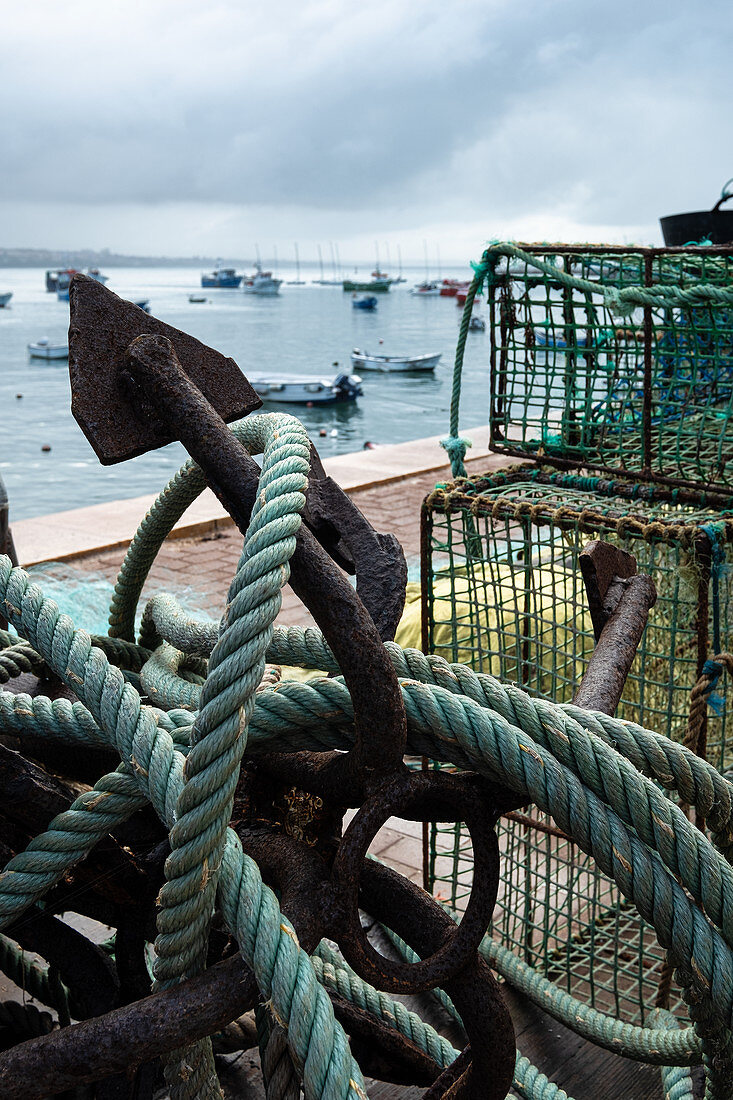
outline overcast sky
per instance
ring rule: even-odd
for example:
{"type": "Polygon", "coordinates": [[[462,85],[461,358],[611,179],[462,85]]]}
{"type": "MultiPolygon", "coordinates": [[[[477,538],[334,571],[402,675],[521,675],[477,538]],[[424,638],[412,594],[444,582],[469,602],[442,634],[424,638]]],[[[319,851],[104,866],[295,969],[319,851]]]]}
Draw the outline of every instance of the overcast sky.
{"type": "Polygon", "coordinates": [[[729,0],[613,0],[367,0],[28,0],[4,2],[0,35],[3,105],[0,121],[0,246],[89,247],[144,254],[251,256],[257,242],[262,253],[289,256],[297,239],[302,257],[315,256],[317,242],[338,241],[343,258],[374,257],[374,241],[401,246],[403,258],[421,261],[424,238],[449,262],[476,257],[488,238],[659,241],[658,216],[710,207],[733,170],[731,75],[733,7],[729,0]]]}

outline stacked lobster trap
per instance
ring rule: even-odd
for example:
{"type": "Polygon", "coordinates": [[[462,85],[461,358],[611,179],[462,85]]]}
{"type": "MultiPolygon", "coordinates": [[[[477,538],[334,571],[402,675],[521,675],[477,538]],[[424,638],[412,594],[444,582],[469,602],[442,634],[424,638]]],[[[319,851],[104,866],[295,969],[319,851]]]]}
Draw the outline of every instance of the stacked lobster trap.
{"type": "MultiPolygon", "coordinates": [[[[492,451],[524,459],[523,464],[469,479],[461,463],[455,402],[451,426],[455,480],[435,487],[422,509],[423,649],[520,685],[535,696],[570,704],[594,647],[594,636],[579,564],[580,550],[592,539],[603,539],[632,553],[659,593],[616,714],[683,743],[724,771],[733,768],[724,662],[713,660],[730,648],[731,564],[733,553],[733,249],[706,247],[683,249],[494,245],[485,254],[472,289],[487,279],[490,332],[490,444],[492,451]]],[[[655,1005],[676,1007],[664,956],[654,934],[625,903],[616,885],[547,817],[536,810],[508,815],[502,822],[502,885],[493,924],[494,960],[501,971],[543,1002],[549,995],[543,981],[616,1020],[643,1026],[655,1005]]],[[[426,884],[459,911],[470,891],[473,852],[463,827],[432,825],[426,884]]]]}

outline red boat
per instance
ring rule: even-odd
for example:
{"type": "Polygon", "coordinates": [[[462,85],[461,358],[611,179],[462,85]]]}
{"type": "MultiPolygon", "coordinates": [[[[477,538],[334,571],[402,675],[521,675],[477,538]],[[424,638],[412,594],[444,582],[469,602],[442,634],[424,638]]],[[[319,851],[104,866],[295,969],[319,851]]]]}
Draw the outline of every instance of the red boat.
{"type": "Polygon", "coordinates": [[[441,283],[440,296],[454,297],[462,291],[467,289],[470,283],[464,281],[449,279],[443,279],[441,283]]]}

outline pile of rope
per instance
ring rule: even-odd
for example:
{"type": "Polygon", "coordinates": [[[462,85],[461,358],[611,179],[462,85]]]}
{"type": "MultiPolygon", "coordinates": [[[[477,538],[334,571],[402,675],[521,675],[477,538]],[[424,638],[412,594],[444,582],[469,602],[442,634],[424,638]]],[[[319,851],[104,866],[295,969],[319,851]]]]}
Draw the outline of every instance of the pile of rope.
{"type": "MultiPolygon", "coordinates": [[[[165,536],[206,484],[200,468],[188,461],[162,492],[130,546],[112,601],[109,638],[92,638],[61,613],[24,571],[0,557],[0,608],[20,636],[23,656],[36,669],[36,655],[74,691],[79,702],[0,692],[0,730],[18,737],[40,737],[69,746],[115,749],[121,762],[51,822],[0,874],[0,928],[18,919],[114,829],[149,802],[168,831],[171,850],[159,899],[154,971],[157,989],[169,987],[204,970],[211,919],[216,908],[251,970],[308,1099],[364,1098],[365,1083],[326,992],[333,988],[407,1035],[442,1066],[457,1054],[429,1025],[365,983],[323,943],[311,958],[229,823],[242,757],[272,751],[349,749],[354,740],[352,700],[319,630],[274,627],[305,500],[309,446],[305,428],[291,416],[252,416],[232,428],[251,453],[264,453],[256,504],[219,628],[189,619],[171,597],[157,597],[145,608],[139,640],[135,640],[136,611],[145,579],[165,536]],[[330,672],[306,683],[288,679],[262,684],[267,662],[330,672]],[[158,705],[143,705],[141,691],[158,705]]],[[[609,875],[657,933],[682,986],[693,1026],[682,1027],[662,1014],[654,1028],[633,1028],[586,1009],[580,1030],[601,1044],[665,1066],[705,1065],[708,1100],[728,1100],[733,1092],[733,868],[733,799],[729,781],[685,748],[624,721],[530,698],[519,689],[459,666],[387,643],[408,718],[408,752],[479,773],[534,801],[609,875]],[[691,824],[661,787],[706,817],[713,842],[691,824]]],[[[210,1040],[169,1056],[165,1070],[171,1096],[180,1100],[220,1096],[210,1040]]],[[[513,1088],[529,1100],[566,1096],[519,1055],[513,1088]]],[[[543,982],[486,938],[486,958],[515,984],[543,982]]],[[[686,1070],[665,1070],[676,1097],[692,1097],[686,1070]]],[[[571,997],[559,997],[544,1006],[559,1019],[576,1009],[571,997]]],[[[37,983],[48,1004],[54,1005],[50,984],[37,983]]]]}

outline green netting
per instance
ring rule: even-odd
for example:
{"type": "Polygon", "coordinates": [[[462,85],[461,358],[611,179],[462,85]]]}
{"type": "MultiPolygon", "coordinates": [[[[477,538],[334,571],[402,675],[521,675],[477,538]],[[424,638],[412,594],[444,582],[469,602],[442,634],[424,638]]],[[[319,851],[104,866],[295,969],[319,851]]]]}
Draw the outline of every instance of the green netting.
{"type": "Polygon", "coordinates": [[[483,262],[488,273],[491,346],[490,441],[494,450],[512,454],[544,456],[577,465],[582,462],[604,470],[624,470],[688,486],[733,487],[731,460],[733,453],[733,254],[721,249],[680,250],[558,246],[530,247],[497,244],[486,251],[483,262]]]}
{"type": "MultiPolygon", "coordinates": [[[[703,494],[566,473],[537,466],[523,466],[475,480],[462,479],[436,488],[423,508],[424,649],[522,685],[531,693],[559,701],[570,701],[594,647],[593,633],[577,557],[592,538],[602,538],[634,553],[640,570],[652,575],[658,594],[617,714],[682,741],[687,733],[691,692],[709,655],[727,649],[733,510],[711,511],[703,494]]],[[[527,963],[584,1002],[630,1023],[641,1023],[654,1006],[665,958],[655,936],[623,902],[614,884],[547,819],[533,811],[501,822],[502,880],[493,933],[527,963]]],[[[472,854],[468,837],[459,826],[432,826],[429,878],[433,889],[460,910],[471,890],[472,854]]],[[[721,770],[733,766],[726,731],[728,716],[723,683],[718,685],[715,703],[702,727],[700,748],[721,770]]]]}

